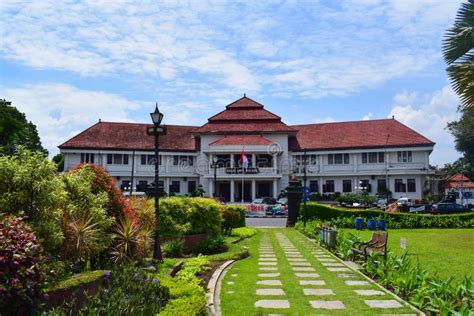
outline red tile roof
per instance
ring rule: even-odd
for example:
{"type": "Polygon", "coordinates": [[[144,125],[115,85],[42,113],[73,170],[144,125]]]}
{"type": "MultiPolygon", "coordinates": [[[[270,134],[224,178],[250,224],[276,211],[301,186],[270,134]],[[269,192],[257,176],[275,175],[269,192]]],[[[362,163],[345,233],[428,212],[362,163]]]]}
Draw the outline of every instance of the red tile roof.
{"type": "Polygon", "coordinates": [[[380,120],[373,120],[346,122],[301,125],[291,126],[298,130],[296,137],[290,137],[289,142],[289,149],[295,151],[306,149],[321,150],[332,149],[371,148],[409,146],[426,146],[435,145],[432,141],[406,126],[394,119],[382,119],[380,120]]]}
{"type": "MultiPolygon", "coordinates": [[[[244,97],[228,105],[225,110],[210,118],[202,127],[167,125],[167,134],[160,137],[161,149],[165,151],[199,151],[199,141],[193,135],[206,134],[240,135],[221,139],[213,144],[249,144],[253,142],[262,142],[263,136],[257,140],[256,135],[267,133],[283,133],[289,135],[289,151],[314,150],[325,150],[363,148],[405,147],[414,146],[430,146],[435,145],[432,141],[394,119],[371,120],[289,126],[282,122],[280,117],[264,109],[260,103],[244,96],[244,97]]],[[[59,148],[92,149],[154,150],[153,137],[147,136],[146,131],[148,124],[102,122],[94,125],[62,144],[59,148]]]]}
{"type": "MultiPolygon", "coordinates": [[[[99,122],[59,146],[60,149],[99,149],[122,150],[154,150],[154,137],[147,135],[147,128],[152,126],[148,124],[127,123],[103,122],[99,122]]],[[[166,134],[160,136],[160,150],[165,151],[197,151],[196,141],[192,133],[197,128],[194,126],[188,126],[166,125],[166,134]]]]}
{"type": "Polygon", "coordinates": [[[449,189],[450,188],[474,188],[474,182],[471,182],[471,180],[463,175],[459,174],[454,175],[447,179],[447,183],[443,184],[443,188],[449,189]]]}
{"type": "Polygon", "coordinates": [[[274,142],[260,135],[230,135],[228,136],[224,136],[224,137],[209,144],[211,146],[215,146],[236,145],[269,145],[274,144],[274,142]]]}
{"type": "Polygon", "coordinates": [[[215,133],[232,134],[273,132],[294,133],[297,131],[282,122],[280,117],[264,109],[261,104],[245,96],[244,97],[226,106],[225,110],[209,118],[207,123],[195,130],[195,133],[215,133]]]}

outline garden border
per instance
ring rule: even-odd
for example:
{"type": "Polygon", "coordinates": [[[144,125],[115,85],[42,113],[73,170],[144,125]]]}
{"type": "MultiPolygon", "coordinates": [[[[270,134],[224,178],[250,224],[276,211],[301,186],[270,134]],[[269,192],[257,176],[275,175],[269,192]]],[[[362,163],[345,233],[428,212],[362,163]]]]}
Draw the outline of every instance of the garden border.
{"type": "MultiPolygon", "coordinates": [[[[402,302],[408,305],[409,309],[410,308],[419,315],[421,315],[425,316],[427,315],[411,304],[394,293],[385,288],[374,280],[370,278],[359,270],[360,269],[356,269],[350,265],[347,264],[347,263],[337,256],[323,247],[321,247],[325,252],[329,254],[341,263],[356,273],[360,275],[386,293],[394,297],[397,301],[402,302]]],[[[313,242],[318,245],[318,243],[316,239],[312,239],[305,235],[300,232],[302,235],[310,241],[313,242]]],[[[357,263],[355,263],[358,267],[357,263]]]]}
{"type": "Polygon", "coordinates": [[[217,315],[215,316],[221,315],[220,308],[220,289],[221,281],[225,275],[228,268],[237,260],[230,260],[223,263],[220,267],[216,269],[211,277],[207,287],[208,292],[206,293],[207,297],[207,301],[206,308],[208,311],[209,315],[217,315]]]}

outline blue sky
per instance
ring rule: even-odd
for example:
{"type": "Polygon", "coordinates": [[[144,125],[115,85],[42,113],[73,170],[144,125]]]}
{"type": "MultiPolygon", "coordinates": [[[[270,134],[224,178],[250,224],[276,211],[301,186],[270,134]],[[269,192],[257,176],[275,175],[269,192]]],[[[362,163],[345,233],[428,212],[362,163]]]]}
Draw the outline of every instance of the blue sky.
{"type": "Polygon", "coordinates": [[[43,142],[52,154],[57,153],[57,145],[101,119],[107,121],[125,121],[148,122],[156,100],[165,114],[165,123],[201,125],[211,116],[244,94],[262,103],[289,124],[385,118],[393,116],[437,143],[431,158],[432,164],[439,165],[453,161],[460,156],[454,149],[453,139],[445,129],[446,123],[457,118],[458,99],[449,86],[441,53],[441,43],[444,32],[452,23],[461,1],[420,0],[264,1],[247,2],[203,1],[155,1],[135,3],[131,1],[84,1],[65,2],[45,1],[5,1],[0,3],[0,97],[11,101],[37,125],[43,142]]]}

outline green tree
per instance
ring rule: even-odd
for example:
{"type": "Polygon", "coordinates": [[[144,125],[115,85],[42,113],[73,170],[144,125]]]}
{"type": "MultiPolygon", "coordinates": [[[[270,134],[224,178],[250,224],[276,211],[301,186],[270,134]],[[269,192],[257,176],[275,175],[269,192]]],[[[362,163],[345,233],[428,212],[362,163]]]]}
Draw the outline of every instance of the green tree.
{"type": "Polygon", "coordinates": [[[60,153],[59,153],[53,157],[52,160],[57,166],[57,171],[60,172],[64,171],[64,154],[60,153]]]}
{"type": "Polygon", "coordinates": [[[47,158],[44,153],[39,151],[33,152],[20,145],[12,156],[0,156],[0,213],[5,213],[20,217],[27,216],[27,221],[32,227],[36,235],[47,251],[51,251],[60,245],[63,239],[63,235],[60,226],[60,219],[62,212],[62,208],[65,202],[65,198],[60,179],[56,175],[56,165],[47,158]]]}
{"type": "Polygon", "coordinates": [[[448,65],[447,72],[454,89],[459,96],[464,107],[472,107],[474,104],[474,0],[469,0],[468,2],[462,3],[460,8],[457,13],[454,25],[447,30],[443,44],[443,53],[445,61],[448,65]]]}
{"type": "Polygon", "coordinates": [[[18,146],[22,145],[26,148],[33,151],[41,151],[47,155],[47,150],[43,148],[35,125],[31,122],[26,120],[25,115],[19,111],[13,106],[11,106],[11,102],[7,101],[4,99],[0,99],[0,154],[6,154],[10,155],[13,154],[18,146]]]}

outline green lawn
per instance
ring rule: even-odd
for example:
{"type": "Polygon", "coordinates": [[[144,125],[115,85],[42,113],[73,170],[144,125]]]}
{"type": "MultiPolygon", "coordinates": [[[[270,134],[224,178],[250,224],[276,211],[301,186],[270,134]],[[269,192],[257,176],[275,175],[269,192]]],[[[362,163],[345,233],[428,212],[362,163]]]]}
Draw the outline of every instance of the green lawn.
{"type": "MultiPolygon", "coordinates": [[[[398,230],[389,230],[389,249],[400,255],[404,253],[400,246],[400,238],[406,238],[407,242],[407,252],[409,257],[419,261],[422,266],[433,273],[438,273],[441,277],[446,278],[452,276],[459,280],[468,275],[474,276],[473,272],[474,264],[474,229],[402,229],[398,230]]],[[[373,232],[366,230],[358,232],[356,230],[344,229],[349,232],[360,234],[364,240],[369,240],[373,232]]]]}
{"type": "MultiPolygon", "coordinates": [[[[312,252],[322,249],[315,243],[310,241],[300,233],[293,229],[260,229],[257,235],[248,240],[250,257],[236,262],[226,273],[222,283],[220,299],[222,315],[246,315],[279,314],[304,315],[315,314],[371,315],[388,313],[405,314],[414,314],[412,310],[406,305],[400,308],[385,310],[370,308],[363,301],[369,299],[394,299],[389,295],[362,297],[355,294],[354,290],[361,288],[346,285],[343,278],[337,277],[338,272],[331,272],[318,261],[312,252]],[[285,255],[277,236],[286,236],[289,240],[316,271],[320,276],[313,280],[323,280],[327,284],[318,286],[300,285],[285,255]],[[281,280],[282,286],[273,286],[257,285],[258,280],[270,279],[257,276],[261,273],[270,273],[274,271],[259,271],[259,249],[262,238],[267,239],[272,246],[277,262],[279,276],[271,278],[281,280]],[[346,308],[342,310],[333,310],[315,309],[309,304],[310,300],[335,300],[342,301],[346,308]],[[266,299],[288,299],[291,308],[281,309],[255,307],[255,301],[266,299]],[[285,297],[271,296],[256,296],[256,288],[280,288],[284,290],[285,297]],[[305,296],[302,288],[313,288],[332,289],[336,295],[324,296],[305,296]]],[[[364,285],[363,289],[380,290],[375,284],[364,285]]],[[[357,274],[350,280],[365,280],[363,276],[357,274]]],[[[325,254],[334,259],[333,255],[325,254]]]]}

